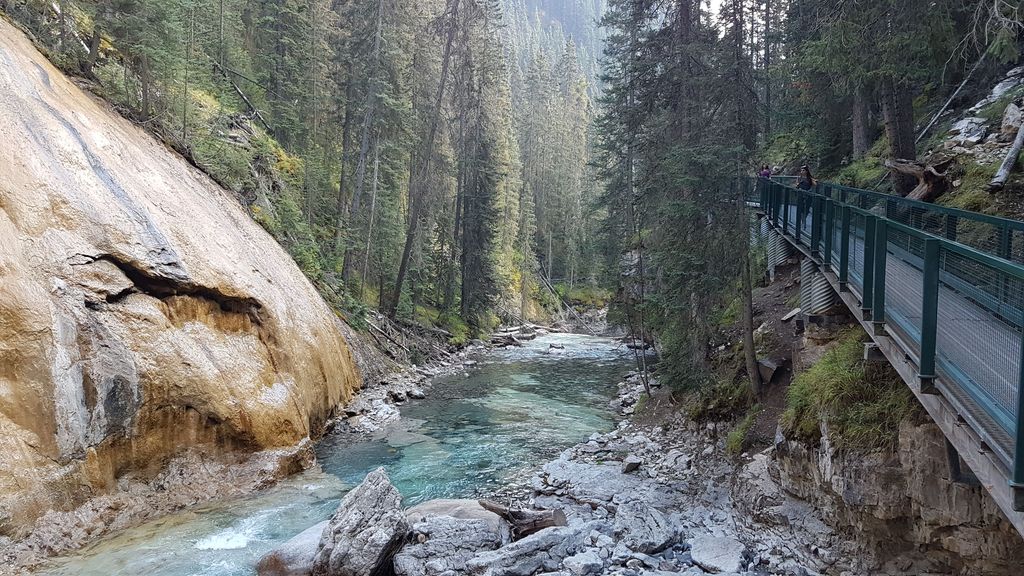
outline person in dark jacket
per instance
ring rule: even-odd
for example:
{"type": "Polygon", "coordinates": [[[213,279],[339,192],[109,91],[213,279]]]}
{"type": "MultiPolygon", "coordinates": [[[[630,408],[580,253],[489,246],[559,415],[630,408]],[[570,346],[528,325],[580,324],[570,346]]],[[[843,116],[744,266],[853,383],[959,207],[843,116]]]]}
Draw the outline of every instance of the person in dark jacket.
{"type": "Polygon", "coordinates": [[[814,179],[807,165],[803,165],[800,170],[800,172],[797,187],[802,190],[811,190],[817,183],[814,179]]]}

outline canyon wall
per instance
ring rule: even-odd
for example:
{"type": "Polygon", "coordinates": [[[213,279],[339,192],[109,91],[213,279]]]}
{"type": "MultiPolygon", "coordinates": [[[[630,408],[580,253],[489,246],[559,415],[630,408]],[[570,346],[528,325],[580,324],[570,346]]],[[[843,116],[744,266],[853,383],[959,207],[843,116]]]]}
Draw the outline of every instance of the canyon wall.
{"type": "Polygon", "coordinates": [[[10,24],[0,19],[0,536],[21,536],[46,509],[69,509],[89,497],[112,490],[122,474],[154,475],[170,457],[191,446],[209,446],[215,451],[254,450],[292,445],[315,432],[360,383],[338,319],[290,258],[229,194],[180,157],[64,77],[10,24]]]}

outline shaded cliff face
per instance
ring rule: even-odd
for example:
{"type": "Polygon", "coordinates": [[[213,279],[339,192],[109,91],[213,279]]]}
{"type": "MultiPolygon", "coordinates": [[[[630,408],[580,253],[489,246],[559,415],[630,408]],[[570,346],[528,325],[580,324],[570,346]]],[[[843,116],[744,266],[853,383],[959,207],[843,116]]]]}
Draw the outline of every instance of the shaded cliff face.
{"type": "Polygon", "coordinates": [[[274,239],[253,222],[233,198],[192,166],[68,81],[9,24],[0,19],[0,535],[19,535],[46,509],[71,507],[86,497],[112,489],[118,476],[128,472],[154,474],[168,457],[189,445],[206,444],[220,448],[252,450],[294,444],[312,432],[351,394],[359,380],[337,318],[274,239]]]}

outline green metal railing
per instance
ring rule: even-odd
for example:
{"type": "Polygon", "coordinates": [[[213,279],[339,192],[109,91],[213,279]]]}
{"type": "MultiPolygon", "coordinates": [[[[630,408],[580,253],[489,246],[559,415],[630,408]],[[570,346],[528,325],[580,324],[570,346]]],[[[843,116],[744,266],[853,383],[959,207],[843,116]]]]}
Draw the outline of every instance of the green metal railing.
{"type": "Polygon", "coordinates": [[[812,256],[822,268],[834,273],[840,290],[851,293],[859,300],[864,319],[871,322],[876,335],[890,335],[917,367],[922,391],[946,396],[1010,470],[1011,486],[1024,489],[1024,385],[1024,238],[1024,223],[826,183],[807,191],[787,186],[778,180],[748,179],[746,197],[757,196],[757,203],[769,223],[812,256]]]}

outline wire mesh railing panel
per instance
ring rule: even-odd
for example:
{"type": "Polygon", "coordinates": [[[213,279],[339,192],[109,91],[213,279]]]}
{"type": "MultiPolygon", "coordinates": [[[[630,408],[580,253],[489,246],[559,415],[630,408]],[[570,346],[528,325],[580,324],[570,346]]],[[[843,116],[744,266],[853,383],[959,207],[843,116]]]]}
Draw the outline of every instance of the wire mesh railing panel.
{"type": "Polygon", "coordinates": [[[920,352],[922,322],[924,241],[920,238],[890,227],[887,230],[887,247],[885,289],[885,318],[900,334],[907,345],[912,347],[915,354],[920,352]]]}
{"type": "Polygon", "coordinates": [[[863,295],[864,263],[865,233],[866,221],[864,216],[860,214],[854,213],[851,217],[848,264],[849,285],[853,287],[855,292],[859,295],[863,295]]]}
{"type": "Polygon", "coordinates": [[[1019,263],[1024,263],[1024,223],[978,213],[911,200],[892,195],[831,184],[828,189],[831,198],[874,213],[918,230],[965,245],[983,252],[1019,263]]]}
{"type": "Polygon", "coordinates": [[[1024,307],[1024,282],[978,261],[944,249],[940,261],[936,345],[939,374],[959,385],[1009,433],[1014,433],[1021,358],[1021,311],[1024,307]]]}
{"type": "Polygon", "coordinates": [[[832,267],[834,270],[838,270],[841,262],[842,244],[842,232],[841,219],[838,211],[837,211],[833,221],[832,230],[831,253],[829,256],[832,267]]]}
{"type": "Polygon", "coordinates": [[[812,211],[813,207],[812,202],[812,196],[806,192],[800,194],[802,207],[799,224],[801,231],[801,239],[804,244],[810,245],[810,240],[812,233],[812,226],[813,218],[812,211]]]}

